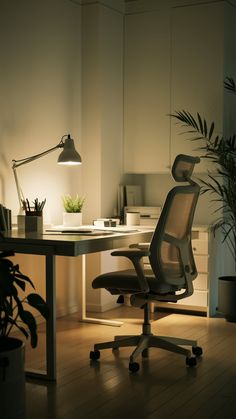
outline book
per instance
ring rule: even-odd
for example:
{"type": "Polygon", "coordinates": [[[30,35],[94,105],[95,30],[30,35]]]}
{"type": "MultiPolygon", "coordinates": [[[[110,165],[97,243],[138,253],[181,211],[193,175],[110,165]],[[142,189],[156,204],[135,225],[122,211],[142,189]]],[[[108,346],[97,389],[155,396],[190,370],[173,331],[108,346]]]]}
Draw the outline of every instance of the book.
{"type": "Polygon", "coordinates": [[[7,208],[1,204],[0,205],[0,231],[4,231],[11,230],[12,225],[11,216],[11,210],[7,208]]]}
{"type": "Polygon", "coordinates": [[[1,203],[0,206],[0,230],[3,231],[7,231],[7,223],[5,215],[6,215],[4,207],[1,203]]]}

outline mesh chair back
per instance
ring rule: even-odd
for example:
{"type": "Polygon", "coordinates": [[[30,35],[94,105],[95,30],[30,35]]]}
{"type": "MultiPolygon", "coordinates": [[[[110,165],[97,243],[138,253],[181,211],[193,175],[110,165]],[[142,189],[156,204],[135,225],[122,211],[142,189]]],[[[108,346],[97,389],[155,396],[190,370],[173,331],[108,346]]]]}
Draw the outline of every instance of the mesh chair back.
{"type": "Polygon", "coordinates": [[[201,159],[183,155],[178,155],[175,160],[172,170],[172,174],[175,180],[179,182],[187,181],[188,184],[174,187],[168,194],[157,225],[150,244],[150,254],[149,258],[152,269],[157,279],[172,285],[176,286],[180,289],[185,287],[186,283],[186,272],[190,273],[193,279],[197,276],[197,272],[192,251],[191,238],[191,233],[194,215],[197,202],[199,196],[200,188],[191,178],[192,173],[195,165],[201,159]]]}

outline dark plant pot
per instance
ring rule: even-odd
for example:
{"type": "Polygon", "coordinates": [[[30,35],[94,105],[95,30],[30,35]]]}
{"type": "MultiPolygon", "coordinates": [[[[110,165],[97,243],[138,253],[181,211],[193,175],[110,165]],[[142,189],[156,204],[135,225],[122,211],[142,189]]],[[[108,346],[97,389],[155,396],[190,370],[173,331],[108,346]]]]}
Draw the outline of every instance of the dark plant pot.
{"type": "Polygon", "coordinates": [[[8,338],[0,337],[0,413],[0,417],[10,419],[25,419],[25,372],[24,367],[25,345],[21,340],[13,338],[8,338]]]}
{"type": "Polygon", "coordinates": [[[232,322],[236,322],[236,276],[224,276],[219,278],[218,285],[218,311],[224,314],[226,320],[232,322]]]}

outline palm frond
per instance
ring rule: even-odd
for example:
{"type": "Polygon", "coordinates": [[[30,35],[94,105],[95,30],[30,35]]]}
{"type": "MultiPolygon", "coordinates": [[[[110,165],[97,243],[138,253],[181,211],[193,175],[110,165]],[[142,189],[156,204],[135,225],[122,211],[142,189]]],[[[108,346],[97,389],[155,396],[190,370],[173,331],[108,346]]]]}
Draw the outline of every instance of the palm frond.
{"type": "Polygon", "coordinates": [[[228,90],[232,92],[236,93],[236,85],[234,79],[231,77],[226,77],[224,81],[224,87],[228,90]]]}
{"type": "Polygon", "coordinates": [[[193,141],[206,138],[206,139],[210,141],[214,132],[215,125],[214,122],[211,123],[209,128],[207,122],[204,117],[203,119],[199,113],[197,113],[197,118],[194,117],[190,112],[183,110],[181,111],[177,111],[173,114],[169,115],[175,118],[183,124],[181,125],[187,128],[191,128],[193,129],[186,130],[185,133],[195,134],[200,134],[199,136],[191,138],[193,141]]]}

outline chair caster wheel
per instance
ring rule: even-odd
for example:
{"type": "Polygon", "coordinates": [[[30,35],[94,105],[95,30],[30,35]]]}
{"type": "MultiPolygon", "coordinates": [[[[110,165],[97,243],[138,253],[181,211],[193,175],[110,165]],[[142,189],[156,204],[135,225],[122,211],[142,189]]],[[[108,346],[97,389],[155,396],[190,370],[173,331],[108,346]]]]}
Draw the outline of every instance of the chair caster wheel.
{"type": "Polygon", "coordinates": [[[90,351],[90,359],[93,360],[98,360],[100,357],[100,351],[98,350],[94,350],[96,351],[90,351]]]}
{"type": "Polygon", "coordinates": [[[190,367],[193,367],[197,365],[197,362],[196,357],[187,357],[186,360],[186,365],[190,367]]]}
{"type": "Polygon", "coordinates": [[[129,366],[129,371],[133,373],[137,372],[139,369],[139,364],[137,362],[133,362],[131,363],[130,361],[129,366]]]}
{"type": "Polygon", "coordinates": [[[201,347],[197,346],[196,347],[192,347],[192,352],[195,356],[200,357],[203,353],[203,351],[201,347]]]}

